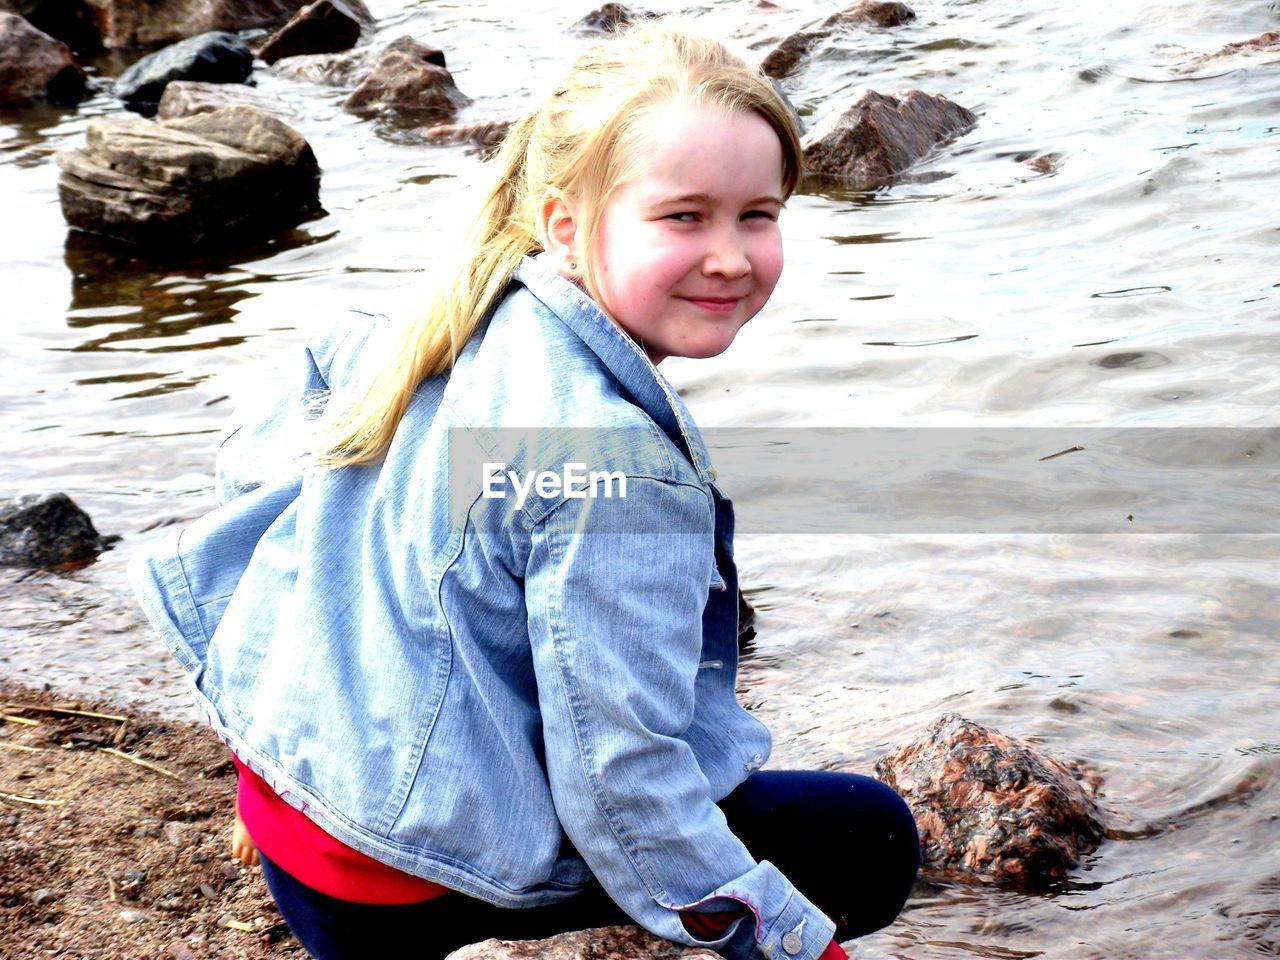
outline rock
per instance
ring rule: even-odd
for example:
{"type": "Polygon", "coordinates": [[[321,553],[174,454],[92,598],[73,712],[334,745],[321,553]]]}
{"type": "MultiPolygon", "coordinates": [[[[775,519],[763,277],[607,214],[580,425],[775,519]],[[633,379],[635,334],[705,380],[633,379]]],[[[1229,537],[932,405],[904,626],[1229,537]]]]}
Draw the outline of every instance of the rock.
{"type": "Polygon", "coordinates": [[[247,45],[235,35],[222,32],[211,32],[176,43],[138,61],[116,81],[114,92],[129,108],[148,116],[154,115],[165,88],[171,81],[184,80],[214,83],[243,83],[252,72],[253,55],[247,45]]]}
{"type": "Polygon", "coordinates": [[[83,99],[87,91],[85,74],[74,61],[66,44],[37,29],[17,14],[0,12],[0,104],[16,104],[42,98],[58,104],[74,104],[83,99]]]}
{"type": "Polygon", "coordinates": [[[875,0],[862,1],[829,16],[816,27],[798,32],[787,37],[762,60],[761,69],[768,76],[778,78],[790,74],[818,43],[841,31],[860,26],[894,27],[917,18],[915,12],[904,3],[875,0]]]}
{"type": "Polygon", "coordinates": [[[318,0],[302,9],[258,50],[258,57],[270,64],[287,57],[311,54],[335,53],[347,50],[356,45],[363,29],[372,29],[375,25],[374,18],[361,0],[318,0]]]}
{"type": "Polygon", "coordinates": [[[573,32],[581,34],[612,34],[629,25],[640,20],[652,18],[658,15],[647,11],[634,11],[619,3],[607,2],[597,9],[592,11],[579,20],[570,28],[573,32]]]}
{"type": "Polygon", "coordinates": [[[1240,41],[1228,44],[1223,47],[1221,53],[1235,53],[1245,51],[1266,49],[1280,45],[1280,32],[1273,31],[1263,33],[1256,37],[1244,41],[1240,41]]]}
{"type": "Polygon", "coordinates": [[[146,922],[149,918],[147,914],[138,910],[127,909],[120,911],[118,915],[124,922],[132,924],[146,922]]]}
{"type": "Polygon", "coordinates": [[[448,955],[447,960],[677,960],[720,960],[719,954],[706,949],[689,948],[654,936],[629,924],[567,933],[536,941],[504,941],[492,939],[462,947],[448,955]]]}
{"type": "Polygon", "coordinates": [[[967,132],[977,122],[975,114],[943,97],[911,91],[899,99],[869,91],[842,112],[831,114],[803,138],[804,167],[807,174],[848,179],[864,186],[876,186],[889,181],[926,155],[935,147],[967,132]]]}
{"type": "Polygon", "coordinates": [[[438,125],[424,129],[423,136],[426,142],[439,145],[462,144],[470,144],[479,148],[482,154],[488,155],[496,151],[505,138],[513,122],[509,120],[498,120],[465,124],[453,123],[438,125]]]}
{"type": "Polygon", "coordinates": [[[117,536],[103,537],[96,530],[90,518],[63,493],[38,495],[32,494],[0,502],[0,566],[49,567],[90,560],[119,540],[117,536]]]}
{"type": "Polygon", "coordinates": [[[38,907],[51,903],[58,899],[58,894],[50,888],[42,888],[35,891],[31,896],[32,903],[38,907]]]}
{"type": "Polygon", "coordinates": [[[130,117],[102,117],[89,122],[86,147],[60,153],[59,192],[64,216],[72,227],[120,242],[170,250],[223,242],[252,233],[262,234],[297,223],[318,210],[319,168],[310,146],[296,130],[255,106],[236,105],[182,118],[154,122],[130,117]]]}
{"type": "Polygon", "coordinates": [[[919,830],[924,866],[947,873],[973,876],[1001,884],[1025,886],[1060,878],[1084,855],[1097,848],[1104,834],[1101,816],[1092,798],[1062,763],[1039,753],[1029,745],[951,713],[935,719],[926,735],[878,760],[875,775],[902,795],[911,808],[919,830]]]}
{"type": "Polygon", "coordinates": [[[388,113],[399,119],[411,122],[450,118],[461,107],[471,101],[457,89],[449,71],[432,61],[431,56],[436,51],[417,43],[412,46],[392,44],[383,52],[370,72],[360,83],[344,103],[344,109],[357,114],[388,113]]]}
{"type": "Polygon", "coordinates": [[[234,31],[279,24],[295,13],[307,0],[17,0],[29,9],[28,19],[51,35],[67,42],[76,50],[115,49],[154,46],[213,31],[234,31]]]}
{"type": "Polygon", "coordinates": [[[376,51],[364,50],[339,55],[329,54],[302,55],[284,58],[274,64],[277,73],[290,79],[331,86],[346,86],[370,71],[375,63],[386,52],[396,50],[412,54],[441,67],[446,67],[445,56],[442,50],[420,42],[408,36],[402,36],[376,51]]]}
{"type": "Polygon", "coordinates": [[[238,104],[251,105],[278,116],[293,116],[293,111],[281,101],[250,87],[237,84],[218,84],[193,81],[173,81],[167,85],[159,103],[156,115],[157,119],[170,119],[209,112],[238,104]]]}

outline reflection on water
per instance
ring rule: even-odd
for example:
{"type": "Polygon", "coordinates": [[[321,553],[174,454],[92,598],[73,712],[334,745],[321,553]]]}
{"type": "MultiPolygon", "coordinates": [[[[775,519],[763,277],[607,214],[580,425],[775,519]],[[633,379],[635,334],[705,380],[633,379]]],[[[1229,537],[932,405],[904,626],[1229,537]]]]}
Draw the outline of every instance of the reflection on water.
{"type": "MultiPolygon", "coordinates": [[[[704,427],[1273,427],[1279,402],[1275,207],[1279,88],[1274,51],[1220,51],[1276,26],[1274,4],[1077,0],[919,2],[917,21],[894,30],[850,30],[821,44],[783,86],[807,124],[865,88],[942,94],[980,114],[978,127],[891,186],[860,190],[807,180],[782,219],[789,266],[772,302],[722,358],[664,363],[704,427]]],[[[859,957],[1241,957],[1280,953],[1280,749],[1275,728],[1280,540],[1268,535],[927,534],[909,532],[742,535],[737,553],[759,631],[740,674],[744,699],[777,733],[773,765],[861,768],[950,708],[1082,762],[1100,775],[1111,837],[1061,888],[1043,896],[923,881],[899,924],[858,944],[859,957]]],[[[323,218],[223,256],[142,260],[67,233],[57,210],[55,152],[81,142],[89,118],[119,111],[104,87],[77,109],[0,110],[0,252],[8,317],[0,408],[10,443],[0,493],[64,489],[122,542],[91,566],[62,574],[0,571],[0,672],[186,711],[176,672],[128,598],[123,567],[140,549],[210,508],[211,449],[231,407],[260,391],[273,368],[339,311],[413,309],[416,282],[483,181],[481,162],[464,147],[425,147],[416,135],[343,115],[340,93],[258,72],[259,89],[285,102],[323,167],[323,218]]],[[[585,41],[563,32],[583,12],[537,1],[517,15],[490,0],[469,4],[373,2],[381,42],[408,33],[442,44],[461,90],[473,99],[461,122],[511,118],[540,94],[585,41]]],[[[762,55],[789,33],[825,18],[829,4],[710,0],[697,15],[762,55]]],[[[1205,489],[1208,507],[1248,511],[1250,486],[1205,489]]],[[[1012,494],[1022,510],[1047,492],[1015,490],[996,473],[966,494],[1012,494]]],[[[957,493],[945,479],[917,487],[901,512],[957,493]]],[[[750,479],[784,510],[794,492],[782,476],[750,479]]],[[[104,56],[91,67],[96,81],[118,74],[132,56],[104,56]]],[[[1218,438],[1178,454],[1189,469],[1227,443],[1218,438]]],[[[870,451],[844,453],[852,474],[870,451]]],[[[896,510],[891,496],[857,509],[896,510]]],[[[847,530],[855,509],[826,525],[847,530]]]]}

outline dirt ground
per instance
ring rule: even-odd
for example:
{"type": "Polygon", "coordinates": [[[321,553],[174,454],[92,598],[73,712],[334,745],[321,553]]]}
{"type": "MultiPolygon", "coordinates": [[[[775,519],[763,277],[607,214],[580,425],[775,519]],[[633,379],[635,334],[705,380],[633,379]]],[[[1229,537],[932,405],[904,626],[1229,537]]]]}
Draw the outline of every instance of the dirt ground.
{"type": "Polygon", "coordinates": [[[110,960],[236,960],[305,957],[272,904],[258,869],[240,867],[228,855],[236,778],[226,750],[206,728],[0,683],[0,960],[58,957],[110,960]]]}

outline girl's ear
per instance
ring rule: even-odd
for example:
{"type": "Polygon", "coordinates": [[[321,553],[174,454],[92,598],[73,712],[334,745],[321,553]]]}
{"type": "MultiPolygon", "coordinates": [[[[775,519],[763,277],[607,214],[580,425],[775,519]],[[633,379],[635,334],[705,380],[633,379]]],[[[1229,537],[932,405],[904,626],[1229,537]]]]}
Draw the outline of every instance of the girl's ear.
{"type": "Polygon", "coordinates": [[[545,248],[553,259],[556,268],[560,275],[572,281],[579,281],[582,275],[577,206],[567,195],[557,190],[550,190],[544,195],[540,211],[540,225],[545,248]]]}

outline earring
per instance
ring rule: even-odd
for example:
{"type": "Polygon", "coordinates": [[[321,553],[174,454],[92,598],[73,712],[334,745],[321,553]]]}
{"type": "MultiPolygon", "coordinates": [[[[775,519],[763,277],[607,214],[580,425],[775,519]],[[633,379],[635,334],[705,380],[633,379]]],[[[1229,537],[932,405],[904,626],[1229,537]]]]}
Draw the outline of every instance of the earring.
{"type": "Polygon", "coordinates": [[[568,270],[573,271],[577,271],[577,264],[576,260],[572,260],[567,263],[568,270]]]}

